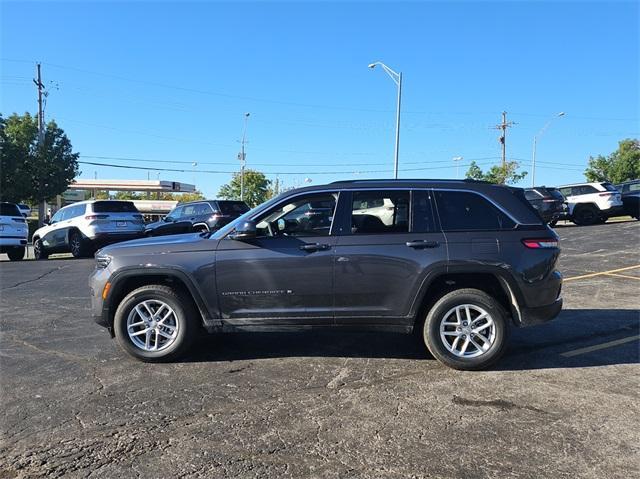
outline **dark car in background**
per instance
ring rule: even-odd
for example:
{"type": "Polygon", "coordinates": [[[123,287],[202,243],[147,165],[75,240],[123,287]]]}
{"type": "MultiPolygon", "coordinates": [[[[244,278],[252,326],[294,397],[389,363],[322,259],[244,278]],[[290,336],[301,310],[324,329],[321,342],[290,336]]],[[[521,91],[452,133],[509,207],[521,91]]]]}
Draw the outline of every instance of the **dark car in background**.
{"type": "Polygon", "coordinates": [[[621,192],[624,211],[624,213],[637,219],[640,220],[640,179],[634,180],[614,185],[621,192]]]}
{"type": "Polygon", "coordinates": [[[203,231],[215,231],[248,211],[249,207],[243,201],[223,200],[201,200],[192,202],[179,204],[161,221],[150,223],[145,226],[145,236],[157,236],[189,233],[203,231]]]}
{"type": "Polygon", "coordinates": [[[525,197],[530,204],[535,208],[546,223],[554,226],[558,220],[566,216],[566,204],[564,196],[557,188],[541,186],[525,189],[525,197]]]}

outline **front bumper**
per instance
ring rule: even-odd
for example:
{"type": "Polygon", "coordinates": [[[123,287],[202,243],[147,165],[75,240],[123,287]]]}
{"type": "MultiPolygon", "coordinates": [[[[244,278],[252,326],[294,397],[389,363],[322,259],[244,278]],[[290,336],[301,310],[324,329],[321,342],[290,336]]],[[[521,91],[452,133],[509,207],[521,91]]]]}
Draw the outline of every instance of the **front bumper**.
{"type": "Polygon", "coordinates": [[[97,324],[108,329],[110,329],[108,308],[106,307],[106,303],[103,299],[102,295],[109,278],[110,274],[107,269],[95,269],[89,278],[89,284],[91,299],[92,318],[97,324]]]}

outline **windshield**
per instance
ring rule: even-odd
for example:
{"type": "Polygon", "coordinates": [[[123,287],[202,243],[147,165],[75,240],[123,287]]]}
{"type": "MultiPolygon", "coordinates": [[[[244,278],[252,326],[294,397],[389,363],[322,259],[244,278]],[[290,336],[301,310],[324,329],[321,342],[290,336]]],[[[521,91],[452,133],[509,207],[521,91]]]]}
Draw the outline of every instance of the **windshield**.
{"type": "Polygon", "coordinates": [[[237,224],[250,218],[260,211],[275,203],[281,199],[282,193],[253,208],[229,223],[211,235],[211,238],[216,239],[220,239],[226,236],[230,232],[234,230],[237,224]]]}

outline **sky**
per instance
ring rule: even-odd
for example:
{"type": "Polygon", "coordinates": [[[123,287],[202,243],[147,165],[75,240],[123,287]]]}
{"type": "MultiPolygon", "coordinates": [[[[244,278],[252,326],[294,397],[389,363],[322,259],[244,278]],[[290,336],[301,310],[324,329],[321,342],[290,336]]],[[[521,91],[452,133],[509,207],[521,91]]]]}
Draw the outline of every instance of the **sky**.
{"type": "MultiPolygon", "coordinates": [[[[593,1],[417,2],[177,2],[129,1],[104,2],[0,1],[0,114],[37,112],[37,90],[32,81],[36,62],[42,62],[43,79],[48,91],[45,120],[53,119],[65,130],[80,158],[81,178],[118,179],[158,179],[193,183],[211,199],[239,168],[238,155],[246,113],[250,113],[246,134],[247,168],[258,169],[287,187],[349,179],[393,177],[397,87],[382,69],[369,70],[366,65],[379,60],[403,75],[399,160],[399,178],[456,178],[475,160],[484,169],[500,162],[499,124],[503,110],[514,124],[507,132],[507,157],[519,161],[522,170],[531,172],[532,142],[537,134],[536,184],[553,185],[581,181],[589,156],[612,153],[621,139],[640,137],[639,115],[639,2],[593,1]],[[163,171],[96,166],[85,162],[145,168],[159,168],[194,171],[163,171]]],[[[518,185],[531,186],[530,174],[518,185]]]]}

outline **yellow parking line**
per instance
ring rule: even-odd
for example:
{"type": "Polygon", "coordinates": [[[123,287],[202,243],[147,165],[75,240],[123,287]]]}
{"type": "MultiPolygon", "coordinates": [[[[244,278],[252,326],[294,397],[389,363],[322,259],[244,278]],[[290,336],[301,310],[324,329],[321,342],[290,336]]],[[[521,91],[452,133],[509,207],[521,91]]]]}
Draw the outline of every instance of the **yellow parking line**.
{"type": "Polygon", "coordinates": [[[583,275],[566,278],[564,278],[564,282],[582,279],[589,278],[601,275],[606,275],[608,274],[640,268],[640,265],[634,265],[636,266],[631,266],[612,270],[587,274],[583,275]]]}
{"type": "Polygon", "coordinates": [[[629,279],[640,280],[640,277],[636,277],[625,275],[613,273],[606,273],[607,276],[610,276],[624,278],[629,279]]]}
{"type": "Polygon", "coordinates": [[[561,356],[566,357],[571,357],[595,351],[612,347],[630,342],[635,340],[640,339],[640,335],[636,335],[596,345],[575,350],[563,353],[561,353],[561,356]]]}

